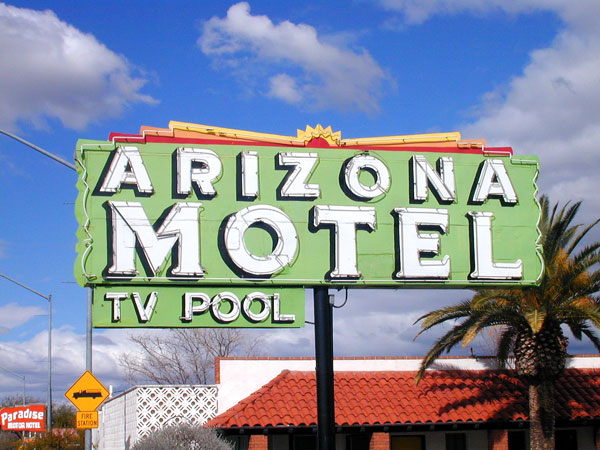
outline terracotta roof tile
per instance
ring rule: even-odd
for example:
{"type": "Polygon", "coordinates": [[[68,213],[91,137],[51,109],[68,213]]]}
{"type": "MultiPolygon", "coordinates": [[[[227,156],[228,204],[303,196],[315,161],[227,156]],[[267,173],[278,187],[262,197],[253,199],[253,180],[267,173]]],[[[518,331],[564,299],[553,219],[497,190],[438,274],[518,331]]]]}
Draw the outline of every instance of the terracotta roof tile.
{"type": "MultiPolygon", "coordinates": [[[[415,372],[335,372],[335,385],[336,425],[408,424],[480,421],[496,421],[527,420],[527,387],[507,371],[478,371],[452,370],[427,373],[418,386],[414,382],[415,372]]],[[[314,372],[294,371],[285,370],[260,389],[211,421],[206,425],[220,428],[284,426],[312,426],[316,424],[316,384],[314,372]]],[[[574,419],[600,416],[600,374],[594,369],[567,369],[558,381],[556,390],[557,400],[557,418],[574,419]]]]}

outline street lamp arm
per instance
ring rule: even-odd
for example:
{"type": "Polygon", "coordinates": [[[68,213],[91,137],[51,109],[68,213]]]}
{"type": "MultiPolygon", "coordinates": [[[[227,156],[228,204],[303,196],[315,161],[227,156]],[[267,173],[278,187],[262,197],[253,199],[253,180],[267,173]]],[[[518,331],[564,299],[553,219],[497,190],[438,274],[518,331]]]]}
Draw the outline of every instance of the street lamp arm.
{"type": "Polygon", "coordinates": [[[0,277],[2,277],[14,283],[43,298],[49,301],[51,297],[43,294],[9,277],[1,273],[0,272],[0,277]]]}
{"type": "Polygon", "coordinates": [[[25,378],[25,376],[19,374],[5,367],[1,366],[0,365],[0,369],[1,369],[7,372],[24,380],[25,378]]]}
{"type": "Polygon", "coordinates": [[[1,133],[13,139],[18,141],[23,144],[43,154],[73,170],[77,170],[74,164],[70,163],[59,157],[31,143],[15,135],[4,130],[0,129],[0,133],[1,133]]]}

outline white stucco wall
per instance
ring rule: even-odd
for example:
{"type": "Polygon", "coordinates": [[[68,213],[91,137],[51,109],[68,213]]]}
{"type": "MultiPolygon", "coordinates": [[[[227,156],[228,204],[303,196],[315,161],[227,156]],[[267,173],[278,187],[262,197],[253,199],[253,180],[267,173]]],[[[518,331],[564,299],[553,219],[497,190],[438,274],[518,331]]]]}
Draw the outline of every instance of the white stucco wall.
{"type": "Polygon", "coordinates": [[[92,442],[96,448],[104,450],[125,450],[136,441],[137,437],[136,417],[137,405],[137,399],[134,390],[129,390],[118,396],[104,403],[99,414],[99,418],[100,424],[99,428],[92,430],[92,442]]]}
{"type": "Polygon", "coordinates": [[[567,359],[567,368],[600,368],[600,355],[591,355],[589,356],[578,356],[572,357],[567,359]]]}

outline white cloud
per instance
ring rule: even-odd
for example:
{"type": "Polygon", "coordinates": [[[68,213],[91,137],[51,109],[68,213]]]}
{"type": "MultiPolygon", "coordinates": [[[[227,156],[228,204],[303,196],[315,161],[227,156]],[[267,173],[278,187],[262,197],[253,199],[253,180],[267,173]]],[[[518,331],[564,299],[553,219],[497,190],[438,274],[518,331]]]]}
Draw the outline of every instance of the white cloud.
{"type": "MultiPolygon", "coordinates": [[[[349,290],[347,302],[344,291],[336,292],[335,305],[343,307],[334,309],[334,355],[347,357],[358,356],[423,356],[443,331],[443,327],[421,335],[418,339],[414,339],[421,326],[414,323],[417,318],[432,310],[456,303],[460,299],[469,298],[473,292],[464,290],[363,290],[349,290]]],[[[292,356],[315,357],[314,326],[308,323],[303,329],[283,329],[251,330],[264,336],[264,344],[261,348],[266,356],[292,356]]],[[[313,307],[312,291],[308,290],[306,298],[306,320],[313,322],[313,307]]],[[[458,346],[453,353],[464,353],[469,351],[458,346]]]]}
{"type": "Polygon", "coordinates": [[[444,15],[463,12],[476,13],[488,13],[500,11],[510,14],[529,13],[535,11],[552,11],[556,13],[566,21],[572,23],[576,22],[581,26],[593,28],[596,23],[594,17],[598,12],[598,3],[594,0],[579,0],[574,2],[567,0],[378,0],[384,8],[401,13],[405,21],[412,24],[421,24],[433,15],[444,15]]]}
{"type": "MultiPolygon", "coordinates": [[[[521,75],[510,81],[508,92],[496,104],[484,105],[481,118],[465,127],[465,135],[485,137],[490,145],[507,144],[513,146],[518,153],[539,155],[541,162],[541,184],[544,191],[558,193],[562,199],[568,198],[581,199],[589,196],[589,192],[597,192],[600,187],[595,171],[600,164],[600,123],[597,119],[600,114],[600,33],[579,35],[576,30],[567,29],[558,36],[551,48],[536,51],[532,53],[530,62],[521,75]],[[561,184],[564,188],[568,183],[572,189],[567,191],[555,189],[561,184]]],[[[598,196],[590,199],[600,206],[598,196]]]]}
{"type": "MultiPolygon", "coordinates": [[[[595,218],[600,207],[600,182],[596,173],[600,163],[600,78],[600,29],[587,28],[587,20],[572,22],[567,21],[572,17],[580,18],[574,14],[568,15],[563,15],[566,26],[555,39],[551,47],[532,52],[530,61],[521,74],[510,81],[507,92],[494,103],[483,106],[481,118],[465,127],[465,135],[485,137],[489,144],[507,144],[513,146],[518,153],[539,155],[541,163],[540,185],[542,192],[549,193],[552,201],[585,200],[582,219],[589,221],[595,218]]],[[[600,5],[596,4],[589,8],[589,15],[600,21],[600,5]]]]}
{"type": "Polygon", "coordinates": [[[464,0],[381,0],[384,6],[402,14],[407,23],[420,23],[435,14],[446,14],[463,12],[482,13],[501,11],[511,14],[522,14],[538,11],[553,12],[562,20],[563,26],[549,47],[532,51],[529,61],[522,71],[498,91],[485,93],[477,112],[479,118],[463,126],[463,136],[467,138],[485,138],[490,146],[511,145],[518,154],[537,154],[541,160],[540,191],[551,194],[551,201],[585,200],[580,220],[592,221],[600,208],[600,196],[595,195],[600,189],[600,182],[595,171],[600,164],[600,55],[600,3],[596,0],[464,0]]]}
{"type": "Polygon", "coordinates": [[[16,303],[10,303],[5,305],[0,306],[0,327],[9,329],[17,327],[27,322],[35,315],[47,314],[45,308],[34,306],[26,306],[28,307],[21,306],[16,303]]]}
{"type": "MultiPolygon", "coordinates": [[[[45,401],[47,385],[47,332],[43,331],[25,341],[0,341],[0,360],[3,368],[25,377],[27,394],[45,401]]],[[[77,333],[67,327],[52,330],[52,356],[53,398],[61,403],[64,399],[63,393],[85,372],[85,336],[77,333]]],[[[128,348],[127,330],[115,330],[94,331],[93,356],[93,372],[105,386],[114,385],[116,390],[122,390],[127,387],[124,383],[122,374],[117,362],[118,356],[128,348]]],[[[0,397],[21,394],[23,380],[0,369],[0,397]]]]}
{"type": "Polygon", "coordinates": [[[300,92],[294,79],[288,75],[284,74],[279,74],[274,76],[269,80],[270,84],[269,96],[278,98],[290,104],[296,104],[302,100],[302,93],[300,92]]]}
{"type": "Polygon", "coordinates": [[[96,120],[119,115],[128,105],[139,102],[148,103],[156,102],[150,97],[139,92],[148,80],[132,75],[133,67],[124,57],[111,51],[89,34],[84,33],[62,21],[51,10],[41,11],[15,7],[0,3],[0,99],[0,126],[14,129],[19,121],[29,121],[42,127],[48,117],[58,119],[67,127],[79,129],[96,120]]]}
{"type": "Polygon", "coordinates": [[[319,36],[315,28],[305,24],[296,24],[286,21],[276,24],[268,17],[263,15],[251,15],[249,3],[241,2],[230,7],[225,18],[213,17],[205,23],[197,44],[205,54],[216,59],[226,59],[228,66],[240,71],[240,67],[252,68],[253,77],[260,77],[259,65],[252,62],[260,62],[261,70],[280,72],[278,76],[267,75],[271,80],[269,95],[295,103],[302,97],[307,103],[322,108],[348,108],[369,112],[377,111],[382,84],[387,80],[383,70],[366,50],[354,51],[335,44],[319,36]],[[283,68],[292,73],[281,73],[283,68]]]}

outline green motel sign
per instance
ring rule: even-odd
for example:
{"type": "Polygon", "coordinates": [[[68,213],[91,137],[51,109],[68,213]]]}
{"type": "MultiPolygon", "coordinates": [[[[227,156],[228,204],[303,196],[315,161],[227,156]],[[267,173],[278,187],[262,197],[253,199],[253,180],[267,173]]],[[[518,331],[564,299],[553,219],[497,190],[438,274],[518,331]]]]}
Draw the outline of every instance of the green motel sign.
{"type": "Polygon", "coordinates": [[[536,197],[537,157],[515,156],[510,148],[489,148],[460,141],[458,134],[415,136],[413,141],[406,137],[341,140],[340,134],[320,127],[302,132],[295,138],[173,123],[168,130],[147,128],[138,136],[111,135],[109,141],[79,140],[76,152],[79,174],[76,213],[79,223],[75,274],[80,285],[94,288],[94,326],[298,326],[303,322],[304,288],[317,286],[387,288],[412,287],[463,287],[536,284],[542,271],[537,224],[540,212],[536,197]]]}

